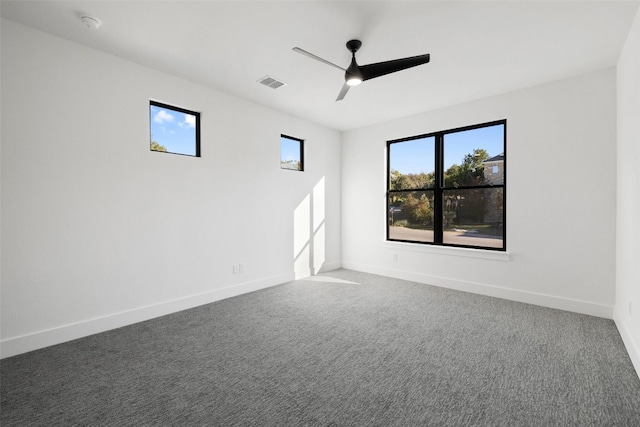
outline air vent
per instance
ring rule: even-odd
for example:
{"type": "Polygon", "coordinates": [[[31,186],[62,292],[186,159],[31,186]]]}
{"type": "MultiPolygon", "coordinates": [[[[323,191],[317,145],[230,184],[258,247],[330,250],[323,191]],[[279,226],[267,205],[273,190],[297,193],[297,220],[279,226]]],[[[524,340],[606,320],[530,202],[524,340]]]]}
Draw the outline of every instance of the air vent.
{"type": "Polygon", "coordinates": [[[271,76],[266,76],[262,78],[257,82],[274,89],[276,89],[282,86],[286,85],[287,84],[271,76]]]}

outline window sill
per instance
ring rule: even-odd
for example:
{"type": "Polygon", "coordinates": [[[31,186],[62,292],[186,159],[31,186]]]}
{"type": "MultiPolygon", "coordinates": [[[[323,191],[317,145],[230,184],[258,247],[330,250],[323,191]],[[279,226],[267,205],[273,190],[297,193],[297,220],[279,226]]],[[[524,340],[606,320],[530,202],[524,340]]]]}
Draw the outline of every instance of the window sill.
{"type": "Polygon", "coordinates": [[[495,260],[500,261],[510,261],[510,252],[477,249],[429,245],[417,244],[404,242],[386,241],[382,244],[386,247],[391,249],[423,253],[427,253],[441,255],[467,257],[479,259],[495,260]]]}

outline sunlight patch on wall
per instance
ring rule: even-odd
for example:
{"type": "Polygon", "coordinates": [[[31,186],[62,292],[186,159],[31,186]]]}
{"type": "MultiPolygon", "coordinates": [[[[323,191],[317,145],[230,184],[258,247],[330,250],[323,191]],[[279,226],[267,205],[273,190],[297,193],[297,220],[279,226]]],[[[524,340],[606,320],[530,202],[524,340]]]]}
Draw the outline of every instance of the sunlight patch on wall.
{"type": "Polygon", "coordinates": [[[307,195],[294,211],[294,231],[293,235],[294,245],[294,265],[295,279],[306,276],[301,273],[309,270],[310,244],[311,231],[309,226],[311,215],[311,195],[307,195]]]}
{"type": "Polygon", "coordinates": [[[312,264],[313,270],[311,274],[316,274],[320,269],[326,260],[325,247],[325,178],[324,177],[314,186],[312,201],[313,215],[311,219],[312,221],[313,227],[312,264]]]}
{"type": "Polygon", "coordinates": [[[294,225],[293,242],[294,270],[295,278],[298,279],[313,275],[319,272],[325,262],[326,258],[325,250],[326,246],[325,237],[325,178],[323,177],[315,186],[312,192],[303,199],[294,211],[294,225]]]}

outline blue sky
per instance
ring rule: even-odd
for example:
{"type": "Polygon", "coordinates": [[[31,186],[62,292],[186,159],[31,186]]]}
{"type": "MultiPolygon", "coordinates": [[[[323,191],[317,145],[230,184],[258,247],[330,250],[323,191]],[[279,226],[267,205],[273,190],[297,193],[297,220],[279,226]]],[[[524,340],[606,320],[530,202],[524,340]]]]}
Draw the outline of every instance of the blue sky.
{"type": "Polygon", "coordinates": [[[426,172],[433,172],[435,168],[434,157],[435,137],[430,137],[397,143],[391,144],[390,149],[390,156],[391,160],[390,169],[399,171],[403,174],[426,172]]]}
{"type": "Polygon", "coordinates": [[[195,155],[195,139],[196,133],[195,128],[196,116],[152,105],[150,107],[150,123],[152,140],[154,140],[166,148],[168,152],[191,155],[195,155]]]}
{"type": "Polygon", "coordinates": [[[281,137],[281,161],[287,161],[292,160],[296,162],[300,160],[300,143],[299,141],[284,137],[281,137]]]}
{"type": "MultiPolygon", "coordinates": [[[[445,135],[444,143],[445,149],[444,167],[446,171],[452,164],[460,164],[466,154],[471,154],[475,148],[484,148],[491,157],[504,152],[503,134],[504,130],[503,125],[497,125],[488,127],[453,133],[445,135]]],[[[391,162],[390,167],[404,174],[411,173],[430,172],[434,171],[434,151],[435,137],[429,137],[398,143],[391,144],[391,162]]]]}

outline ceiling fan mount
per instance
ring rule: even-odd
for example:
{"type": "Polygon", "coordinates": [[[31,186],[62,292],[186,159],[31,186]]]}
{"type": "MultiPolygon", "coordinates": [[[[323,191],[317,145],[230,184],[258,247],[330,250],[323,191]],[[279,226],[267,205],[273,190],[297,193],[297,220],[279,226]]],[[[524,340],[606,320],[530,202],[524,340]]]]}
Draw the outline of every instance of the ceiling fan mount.
{"type": "Polygon", "coordinates": [[[336,101],[342,100],[351,86],[358,85],[364,81],[427,63],[430,61],[430,54],[426,54],[360,66],[358,65],[354,54],[361,48],[362,44],[361,40],[351,39],[346,44],[347,49],[352,53],[352,57],[350,65],[346,69],[302,49],[294,46],[293,50],[318,61],[342,70],[345,74],[345,81],[336,101]]]}
{"type": "Polygon", "coordinates": [[[355,54],[360,48],[362,46],[362,42],[359,40],[354,40],[356,39],[352,40],[351,40],[346,43],[346,46],[348,50],[355,54]]]}

